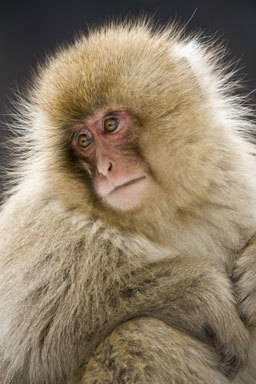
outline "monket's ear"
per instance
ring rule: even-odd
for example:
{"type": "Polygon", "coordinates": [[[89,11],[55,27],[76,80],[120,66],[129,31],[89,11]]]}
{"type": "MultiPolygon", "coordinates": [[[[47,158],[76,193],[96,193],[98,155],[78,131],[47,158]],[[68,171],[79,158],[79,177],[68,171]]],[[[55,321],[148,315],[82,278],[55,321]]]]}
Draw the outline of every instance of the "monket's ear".
{"type": "Polygon", "coordinates": [[[214,68],[214,64],[212,62],[213,57],[209,57],[209,54],[204,50],[194,41],[191,41],[185,44],[177,43],[172,47],[171,54],[177,61],[179,63],[181,76],[184,74],[186,82],[189,86],[190,83],[190,89],[195,88],[194,90],[198,92],[203,96],[209,95],[216,86],[216,81],[215,77],[213,73],[214,68]]]}
{"type": "Polygon", "coordinates": [[[190,61],[187,57],[181,57],[179,60],[179,65],[184,77],[186,81],[189,86],[190,90],[194,90],[192,91],[199,93],[197,94],[203,96],[203,88],[201,82],[200,76],[197,74],[196,69],[192,67],[192,63],[190,61]]]}

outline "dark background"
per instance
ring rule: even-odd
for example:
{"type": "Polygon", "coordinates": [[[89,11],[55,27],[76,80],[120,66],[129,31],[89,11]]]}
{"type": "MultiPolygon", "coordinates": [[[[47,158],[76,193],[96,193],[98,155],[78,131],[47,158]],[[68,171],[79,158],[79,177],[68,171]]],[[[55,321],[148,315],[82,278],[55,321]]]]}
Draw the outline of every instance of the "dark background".
{"type": "MultiPolygon", "coordinates": [[[[246,85],[250,91],[256,88],[256,51],[255,47],[256,27],[256,0],[140,0],[112,1],[95,0],[51,1],[47,0],[35,1],[1,1],[0,10],[0,143],[0,182],[1,180],[1,169],[6,163],[6,153],[4,149],[3,140],[6,134],[4,123],[10,103],[17,88],[21,89],[29,78],[32,70],[45,56],[49,52],[53,51],[58,44],[67,41],[71,41],[74,34],[82,30],[86,30],[86,26],[101,24],[107,18],[129,15],[134,16],[144,14],[155,15],[155,19],[164,23],[174,18],[178,19],[182,22],[187,24],[187,29],[194,31],[203,30],[207,36],[216,35],[223,39],[233,58],[240,61],[239,67],[243,67],[242,73],[246,74],[246,85]]],[[[252,99],[256,100],[254,93],[252,99]]]]}

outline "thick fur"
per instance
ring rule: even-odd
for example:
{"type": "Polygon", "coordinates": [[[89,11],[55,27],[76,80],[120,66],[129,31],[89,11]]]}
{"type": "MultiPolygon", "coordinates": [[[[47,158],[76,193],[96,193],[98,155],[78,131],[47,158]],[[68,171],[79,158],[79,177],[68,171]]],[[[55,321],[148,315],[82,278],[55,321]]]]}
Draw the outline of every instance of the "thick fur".
{"type": "MultiPolygon", "coordinates": [[[[108,382],[125,383],[202,383],[208,376],[208,383],[228,383],[222,373],[230,376],[245,364],[248,347],[248,334],[238,314],[228,277],[232,270],[233,262],[255,232],[256,224],[256,171],[253,146],[244,138],[246,130],[254,128],[246,118],[240,99],[230,95],[234,87],[216,59],[218,51],[210,51],[196,38],[185,38],[172,27],[156,32],[144,22],[123,25],[114,25],[91,32],[87,38],[83,36],[69,47],[60,50],[40,69],[23,110],[19,125],[24,124],[25,134],[22,143],[29,149],[20,166],[14,184],[1,210],[0,223],[0,370],[1,384],[40,384],[108,382]],[[140,123],[140,131],[136,141],[136,149],[151,171],[154,182],[143,204],[131,212],[124,213],[106,206],[96,197],[90,181],[70,154],[70,130],[73,125],[95,112],[122,106],[133,112],[140,123]],[[122,338],[142,355],[141,364],[120,346],[122,338]],[[126,366],[130,362],[138,369],[129,376],[126,366]],[[130,320],[142,316],[151,316],[157,319],[130,320]],[[161,340],[152,342],[153,335],[161,340]],[[142,370],[147,362],[149,370],[142,370]]],[[[248,373],[238,383],[250,383],[248,373]]]]}
{"type": "Polygon", "coordinates": [[[192,384],[223,384],[229,382],[218,370],[218,358],[213,350],[189,336],[175,329],[170,327],[158,320],[151,318],[138,318],[125,323],[114,330],[99,346],[87,365],[85,373],[81,375],[83,384],[109,384],[116,383],[120,384],[141,383],[145,384],[166,383],[181,383],[182,377],[184,382],[192,384]]]}

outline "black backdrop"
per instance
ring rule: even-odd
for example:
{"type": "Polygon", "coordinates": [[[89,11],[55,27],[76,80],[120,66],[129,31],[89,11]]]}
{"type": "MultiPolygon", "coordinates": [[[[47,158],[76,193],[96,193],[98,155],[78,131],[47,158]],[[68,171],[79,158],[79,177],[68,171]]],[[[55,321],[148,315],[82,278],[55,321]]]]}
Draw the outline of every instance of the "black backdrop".
{"type": "MultiPolygon", "coordinates": [[[[30,77],[31,71],[44,56],[62,42],[71,40],[75,33],[86,29],[86,25],[93,25],[101,23],[107,18],[118,16],[147,14],[154,15],[156,19],[162,22],[175,18],[188,23],[187,30],[204,30],[207,35],[214,35],[215,33],[226,41],[226,45],[231,52],[233,58],[239,59],[247,80],[248,89],[256,89],[256,51],[255,47],[256,29],[256,0],[123,0],[112,0],[108,1],[100,0],[69,0],[55,1],[44,0],[18,1],[3,1],[0,7],[0,121],[4,120],[14,90],[23,86],[30,77]]],[[[6,163],[6,153],[2,143],[5,135],[5,131],[2,123],[0,123],[0,178],[2,166],[6,163]]]]}

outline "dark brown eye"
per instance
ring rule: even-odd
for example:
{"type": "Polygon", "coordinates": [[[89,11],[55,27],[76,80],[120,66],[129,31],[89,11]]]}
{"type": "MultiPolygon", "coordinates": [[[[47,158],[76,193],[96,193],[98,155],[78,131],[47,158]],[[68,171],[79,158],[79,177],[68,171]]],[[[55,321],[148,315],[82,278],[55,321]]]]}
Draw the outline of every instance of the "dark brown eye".
{"type": "Polygon", "coordinates": [[[109,132],[110,133],[114,131],[118,128],[119,124],[119,119],[114,117],[110,118],[107,118],[104,122],[104,130],[105,132],[109,132]]]}
{"type": "Polygon", "coordinates": [[[92,140],[92,139],[89,135],[82,133],[84,134],[80,134],[77,139],[77,142],[80,148],[85,149],[91,144],[92,140]]]}

